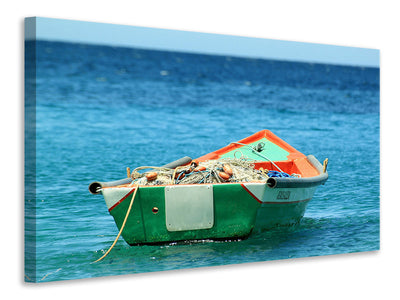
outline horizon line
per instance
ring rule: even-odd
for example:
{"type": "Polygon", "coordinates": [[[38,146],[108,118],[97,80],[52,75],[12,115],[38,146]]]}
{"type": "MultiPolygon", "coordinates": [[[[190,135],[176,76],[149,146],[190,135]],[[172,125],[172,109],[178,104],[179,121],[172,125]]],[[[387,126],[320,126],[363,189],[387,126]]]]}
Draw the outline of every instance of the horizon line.
{"type": "Polygon", "coordinates": [[[41,40],[65,42],[104,46],[133,48],[153,50],[215,55],[285,61],[360,67],[380,68],[380,51],[376,49],[341,46],[302,42],[219,34],[188,31],[112,24],[37,17],[25,18],[25,39],[30,40],[34,39],[41,40]]]}

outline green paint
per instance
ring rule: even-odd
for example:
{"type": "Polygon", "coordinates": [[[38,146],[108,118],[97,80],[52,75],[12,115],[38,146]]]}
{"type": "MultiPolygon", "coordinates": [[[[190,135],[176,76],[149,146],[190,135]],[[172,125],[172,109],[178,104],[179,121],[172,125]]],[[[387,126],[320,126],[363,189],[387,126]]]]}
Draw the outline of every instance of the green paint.
{"type": "Polygon", "coordinates": [[[301,220],[305,212],[308,202],[307,200],[303,202],[286,204],[279,205],[275,204],[264,204],[258,209],[255,227],[259,231],[265,230],[273,228],[277,226],[283,225],[287,226],[296,224],[301,220]]]}
{"type": "MultiPolygon", "coordinates": [[[[205,229],[178,231],[167,231],[166,223],[164,187],[140,187],[134,201],[133,206],[122,234],[125,241],[129,244],[168,242],[184,240],[238,238],[247,236],[254,230],[259,231],[266,230],[281,225],[291,225],[299,222],[304,214],[308,201],[284,204],[260,204],[239,184],[215,184],[213,188],[214,210],[214,226],[209,229],[205,229]],[[155,206],[158,210],[156,213],[152,211],[155,206]]],[[[120,229],[133,195],[131,195],[110,212],[114,218],[118,228],[120,229]]]]}
{"type": "MultiPolygon", "coordinates": [[[[163,242],[185,240],[228,238],[243,237],[250,234],[254,226],[258,208],[260,204],[244,190],[240,184],[213,185],[214,199],[214,226],[209,229],[192,230],[171,232],[167,230],[165,220],[165,210],[164,187],[158,187],[140,188],[137,193],[131,212],[124,229],[122,235],[126,242],[130,244],[163,242]],[[157,214],[152,211],[154,207],[158,208],[157,214]]],[[[130,202],[133,196],[130,196],[110,212],[114,218],[118,228],[120,229],[130,202]]]]}
{"type": "MultiPolygon", "coordinates": [[[[272,161],[282,161],[287,160],[287,156],[289,155],[289,152],[269,141],[265,137],[253,143],[249,144],[251,146],[255,146],[262,141],[265,145],[263,150],[259,153],[266,157],[272,161]]],[[[240,158],[242,154],[246,157],[259,161],[265,161],[266,159],[256,153],[246,146],[241,147],[233,150],[221,156],[221,158],[240,158]]]]}

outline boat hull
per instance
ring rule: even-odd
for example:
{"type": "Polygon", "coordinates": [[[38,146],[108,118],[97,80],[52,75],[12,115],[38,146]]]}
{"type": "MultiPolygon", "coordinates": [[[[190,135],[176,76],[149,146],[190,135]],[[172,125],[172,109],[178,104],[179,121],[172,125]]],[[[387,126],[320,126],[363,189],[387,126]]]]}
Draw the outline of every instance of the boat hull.
{"type": "MultiPolygon", "coordinates": [[[[122,234],[125,241],[130,245],[158,243],[186,240],[217,239],[235,239],[248,237],[253,231],[259,232],[278,226],[289,226],[298,223],[303,216],[307,205],[314,193],[316,187],[294,188],[271,188],[265,183],[228,183],[224,184],[176,186],[151,186],[139,187],[133,202],[133,205],[122,234]],[[194,209],[192,203],[200,203],[194,209]]],[[[117,187],[103,189],[103,194],[110,213],[114,218],[118,228],[121,228],[134,193],[135,187],[117,187]]]]}
{"type": "Polygon", "coordinates": [[[316,187],[292,188],[278,188],[272,189],[267,187],[263,199],[262,203],[257,212],[255,227],[255,231],[258,232],[280,226],[289,226],[298,224],[304,215],[307,205],[315,193],[316,187]]]}
{"type": "Polygon", "coordinates": [[[123,227],[122,235],[128,244],[159,243],[185,240],[218,239],[233,239],[247,237],[253,232],[263,231],[278,226],[289,226],[299,223],[309,202],[313,196],[317,187],[325,183],[328,178],[326,159],[323,166],[313,155],[306,156],[267,130],[263,130],[237,142],[233,142],[222,148],[193,160],[184,158],[163,167],[175,170],[166,181],[159,181],[156,185],[149,184],[149,178],[141,176],[147,180],[141,181],[128,172],[128,178],[114,182],[93,182],[89,187],[89,191],[93,194],[103,193],[109,212],[113,216],[119,230],[123,227]],[[213,169],[209,165],[208,175],[193,184],[184,184],[181,180],[182,171],[176,178],[176,167],[187,164],[186,175],[197,172],[189,168],[206,162],[215,161],[223,162],[236,159],[242,163],[249,161],[254,165],[245,167],[247,171],[257,170],[258,175],[251,177],[241,177],[239,170],[244,166],[237,165],[236,174],[224,165],[222,169],[213,169]],[[211,181],[206,181],[205,178],[215,178],[211,181]],[[132,209],[127,213],[132,203],[132,209]],[[125,217],[127,221],[123,228],[125,217]]]}

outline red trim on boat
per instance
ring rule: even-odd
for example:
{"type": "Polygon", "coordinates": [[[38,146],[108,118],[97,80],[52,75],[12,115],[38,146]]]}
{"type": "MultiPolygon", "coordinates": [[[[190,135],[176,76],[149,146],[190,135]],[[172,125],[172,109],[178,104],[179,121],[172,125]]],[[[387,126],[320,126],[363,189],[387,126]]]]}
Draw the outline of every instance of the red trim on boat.
{"type": "Polygon", "coordinates": [[[109,212],[111,212],[111,210],[112,210],[123,201],[127,198],[134,192],[135,188],[134,188],[130,191],[122,198],[111,207],[110,206],[109,212]]]}
{"type": "Polygon", "coordinates": [[[256,197],[245,185],[241,183],[241,186],[254,198],[257,202],[262,203],[264,203],[256,197]]]}

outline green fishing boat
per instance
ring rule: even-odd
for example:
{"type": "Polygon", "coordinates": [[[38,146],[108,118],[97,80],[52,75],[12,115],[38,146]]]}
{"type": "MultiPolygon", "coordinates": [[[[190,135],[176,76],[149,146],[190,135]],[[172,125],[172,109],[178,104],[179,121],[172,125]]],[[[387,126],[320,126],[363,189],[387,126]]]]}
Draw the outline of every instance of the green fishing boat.
{"type": "Polygon", "coordinates": [[[322,165],[313,155],[306,156],[267,130],[263,130],[237,142],[232,143],[220,149],[193,160],[187,157],[161,167],[140,167],[128,172],[127,178],[111,182],[94,182],[89,185],[89,191],[93,194],[102,194],[109,212],[112,216],[125,241],[130,245],[160,243],[187,240],[218,239],[235,239],[248,237],[251,233],[266,230],[278,226],[290,226],[299,223],[318,186],[324,184],[328,177],[326,159],[322,165]]]}

